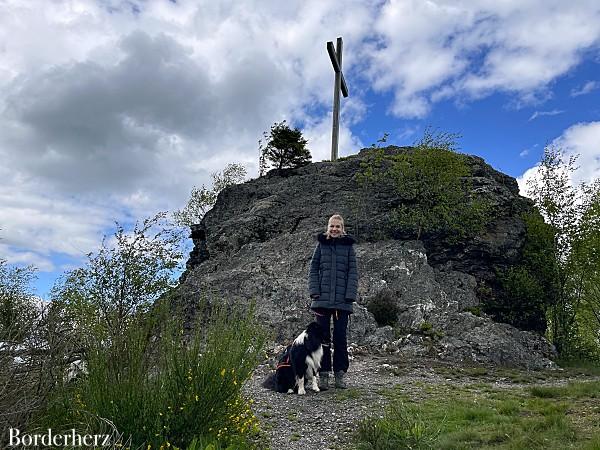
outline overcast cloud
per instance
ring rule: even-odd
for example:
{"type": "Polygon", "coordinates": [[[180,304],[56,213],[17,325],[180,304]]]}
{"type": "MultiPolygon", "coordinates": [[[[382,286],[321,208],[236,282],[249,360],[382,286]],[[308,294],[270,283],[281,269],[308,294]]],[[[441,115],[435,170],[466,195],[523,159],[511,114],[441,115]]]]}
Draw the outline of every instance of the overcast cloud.
{"type": "MultiPolygon", "coordinates": [[[[246,164],[252,177],[257,173],[257,141],[273,122],[284,119],[302,125],[315,161],[326,159],[329,153],[332,70],[325,52],[325,42],[342,34],[346,48],[343,65],[352,96],[343,105],[340,145],[348,155],[365,145],[349,128],[369,115],[365,97],[369,89],[392,95],[388,111],[399,117],[424,117],[442,98],[464,103],[499,91],[513,93],[517,104],[531,103],[547,97],[550,84],[577,64],[585,53],[600,43],[600,7],[596,1],[528,0],[495,2],[484,0],[423,2],[419,0],[325,2],[318,0],[284,2],[274,1],[164,1],[72,0],[66,1],[0,0],[0,177],[0,255],[11,262],[32,263],[45,270],[57,269],[53,254],[81,256],[98,244],[103,231],[115,220],[146,217],[159,210],[172,210],[182,207],[192,186],[208,182],[210,173],[233,161],[246,164]]],[[[564,133],[562,144],[578,149],[598,138],[597,124],[579,124],[564,133]]]]}

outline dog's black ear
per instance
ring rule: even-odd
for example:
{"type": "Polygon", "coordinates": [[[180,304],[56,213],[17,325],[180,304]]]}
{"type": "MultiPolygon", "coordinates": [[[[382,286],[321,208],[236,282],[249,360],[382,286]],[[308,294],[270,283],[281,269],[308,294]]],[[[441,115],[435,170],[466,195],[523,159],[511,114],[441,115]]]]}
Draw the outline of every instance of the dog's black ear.
{"type": "Polygon", "coordinates": [[[307,329],[308,331],[313,333],[320,337],[324,336],[323,335],[323,330],[320,325],[316,322],[312,322],[308,325],[307,329]]]}

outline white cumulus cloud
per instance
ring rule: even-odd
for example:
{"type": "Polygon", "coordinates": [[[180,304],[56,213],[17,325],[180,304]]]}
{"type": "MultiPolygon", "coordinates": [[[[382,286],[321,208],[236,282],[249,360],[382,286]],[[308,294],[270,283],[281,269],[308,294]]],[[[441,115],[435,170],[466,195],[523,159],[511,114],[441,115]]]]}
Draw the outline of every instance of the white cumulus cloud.
{"type": "MultiPolygon", "coordinates": [[[[583,182],[588,183],[600,178],[600,122],[577,123],[564,131],[562,135],[555,139],[550,145],[562,150],[565,160],[577,155],[576,165],[577,169],[571,176],[571,181],[574,186],[578,185],[583,182]]],[[[527,195],[528,190],[527,185],[528,180],[535,179],[538,169],[537,165],[525,171],[517,180],[519,185],[521,195],[527,195]]]]}
{"type": "Polygon", "coordinates": [[[517,98],[516,105],[528,104],[546,98],[550,83],[578,64],[584,51],[598,47],[600,40],[600,5],[595,1],[566,2],[559,0],[540,0],[491,2],[487,0],[449,1],[392,0],[385,3],[374,25],[378,36],[364,51],[373,62],[367,72],[375,88],[381,90],[393,90],[395,97],[391,112],[402,117],[423,117],[429,112],[434,102],[444,98],[454,98],[458,101],[478,98],[500,91],[514,94],[517,98]]]}

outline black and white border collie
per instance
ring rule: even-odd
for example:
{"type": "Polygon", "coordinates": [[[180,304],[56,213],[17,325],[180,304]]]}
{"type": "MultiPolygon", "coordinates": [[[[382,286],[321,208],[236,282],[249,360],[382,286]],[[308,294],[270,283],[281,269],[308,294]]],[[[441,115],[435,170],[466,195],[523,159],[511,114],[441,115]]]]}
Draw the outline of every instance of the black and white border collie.
{"type": "Polygon", "coordinates": [[[316,392],[319,392],[317,381],[317,376],[321,363],[323,352],[322,344],[323,338],[322,328],[315,322],[311,322],[305,330],[294,340],[292,344],[288,345],[278,360],[276,371],[268,376],[262,386],[280,393],[291,393],[297,391],[298,395],[303,395],[306,393],[304,385],[306,379],[311,382],[311,389],[316,392]]]}

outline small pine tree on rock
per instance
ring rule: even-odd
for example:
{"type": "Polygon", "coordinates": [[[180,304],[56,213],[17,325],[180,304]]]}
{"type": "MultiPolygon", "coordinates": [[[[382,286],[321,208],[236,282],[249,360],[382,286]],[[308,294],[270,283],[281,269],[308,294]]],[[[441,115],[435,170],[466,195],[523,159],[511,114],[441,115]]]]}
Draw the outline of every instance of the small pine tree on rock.
{"type": "Polygon", "coordinates": [[[311,163],[311,155],[309,150],[306,146],[308,142],[302,135],[302,133],[298,128],[292,129],[287,125],[285,119],[281,122],[275,123],[271,126],[270,133],[264,132],[264,142],[259,139],[260,161],[260,165],[259,169],[261,177],[267,169],[267,163],[269,162],[277,169],[300,167],[311,163]]]}

